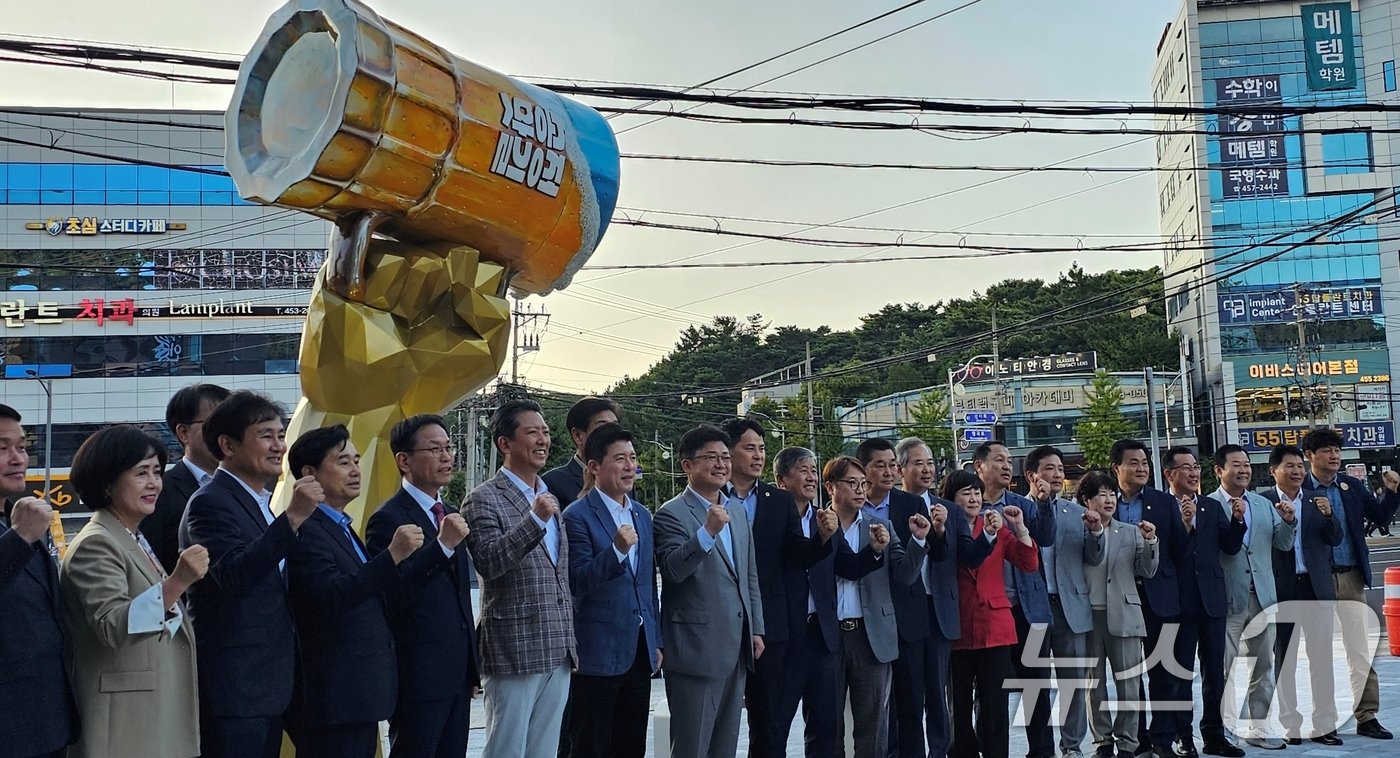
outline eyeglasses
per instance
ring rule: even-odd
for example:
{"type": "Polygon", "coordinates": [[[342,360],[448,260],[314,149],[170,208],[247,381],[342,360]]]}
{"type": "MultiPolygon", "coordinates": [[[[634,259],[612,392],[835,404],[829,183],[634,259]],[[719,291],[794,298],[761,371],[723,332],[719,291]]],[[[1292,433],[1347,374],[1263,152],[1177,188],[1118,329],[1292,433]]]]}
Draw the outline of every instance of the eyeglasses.
{"type": "Polygon", "coordinates": [[[846,479],[842,479],[837,481],[839,481],[845,484],[855,491],[865,491],[870,489],[870,482],[865,480],[846,479]]]}
{"type": "Polygon", "coordinates": [[[692,456],[689,460],[703,462],[711,465],[718,463],[730,464],[732,460],[732,456],[728,454],[709,453],[705,454],[692,456]]]}
{"type": "Polygon", "coordinates": [[[444,447],[440,446],[435,446],[409,450],[410,453],[424,452],[428,453],[433,457],[449,457],[455,455],[457,449],[455,445],[449,445],[444,447]]]}
{"type": "Polygon", "coordinates": [[[1174,466],[1167,469],[1168,471],[1185,470],[1194,470],[1198,471],[1203,470],[1203,466],[1199,463],[1187,463],[1174,466]]]}

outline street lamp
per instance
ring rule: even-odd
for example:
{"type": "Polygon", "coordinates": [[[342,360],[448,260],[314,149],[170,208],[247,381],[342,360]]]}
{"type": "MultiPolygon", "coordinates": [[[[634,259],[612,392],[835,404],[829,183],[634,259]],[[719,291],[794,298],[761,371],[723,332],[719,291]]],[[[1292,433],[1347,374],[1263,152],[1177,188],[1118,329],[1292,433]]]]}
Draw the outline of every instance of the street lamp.
{"type": "MultiPolygon", "coordinates": [[[[670,484],[674,487],[675,479],[675,469],[674,446],[659,442],[659,432],[654,430],[654,439],[647,441],[661,449],[661,453],[662,459],[670,462],[670,484]]],[[[659,507],[659,490],[657,481],[654,477],[653,482],[653,507],[659,507]]]]}
{"type": "Polygon", "coordinates": [[[52,380],[41,377],[36,369],[26,369],[25,372],[29,378],[36,380],[44,391],[47,399],[47,405],[45,427],[45,447],[44,460],[45,466],[44,489],[44,499],[48,500],[51,496],[52,467],[51,460],[53,421],[53,407],[52,380]]]}

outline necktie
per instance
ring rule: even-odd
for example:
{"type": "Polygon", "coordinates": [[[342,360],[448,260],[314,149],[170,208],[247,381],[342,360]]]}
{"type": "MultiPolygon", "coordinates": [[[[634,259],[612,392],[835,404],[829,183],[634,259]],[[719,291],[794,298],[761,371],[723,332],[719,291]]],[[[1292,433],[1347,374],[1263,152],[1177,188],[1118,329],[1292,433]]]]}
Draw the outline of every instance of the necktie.
{"type": "Polygon", "coordinates": [[[440,528],[446,514],[446,510],[444,504],[440,501],[434,503],[431,508],[431,512],[434,518],[435,528],[440,528]]]}

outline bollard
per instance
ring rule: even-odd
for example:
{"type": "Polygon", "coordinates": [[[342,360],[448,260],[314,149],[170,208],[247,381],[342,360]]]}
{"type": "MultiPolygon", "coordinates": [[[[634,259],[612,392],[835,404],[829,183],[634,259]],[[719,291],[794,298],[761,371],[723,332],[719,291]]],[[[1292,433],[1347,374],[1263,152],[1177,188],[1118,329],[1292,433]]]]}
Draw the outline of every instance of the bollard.
{"type": "Polygon", "coordinates": [[[1384,575],[1384,593],[1383,614],[1385,618],[1391,656],[1400,656],[1400,567],[1388,567],[1384,575]]]}

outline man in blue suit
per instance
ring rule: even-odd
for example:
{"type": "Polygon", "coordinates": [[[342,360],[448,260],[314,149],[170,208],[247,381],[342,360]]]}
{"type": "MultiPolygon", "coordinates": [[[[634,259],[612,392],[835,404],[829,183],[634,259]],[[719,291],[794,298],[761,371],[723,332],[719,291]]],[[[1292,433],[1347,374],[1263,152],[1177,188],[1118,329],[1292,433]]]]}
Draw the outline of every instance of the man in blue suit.
{"type": "Polygon", "coordinates": [[[569,740],[574,758],[642,758],[645,754],[652,676],[662,664],[658,589],[653,560],[654,540],[650,513],[627,495],[635,483],[637,459],[632,434],[614,422],[591,430],[582,448],[584,463],[595,485],[562,514],[569,547],[569,578],[573,602],[578,664],[570,683],[569,740]]]}
{"type": "Polygon", "coordinates": [[[188,593],[188,610],[195,627],[200,690],[201,750],[204,758],[276,758],[281,748],[284,719],[293,695],[296,641],[285,581],[285,563],[297,542],[299,529],[315,511],[321,498],[320,486],[309,476],[296,481],[288,511],[274,518],[265,485],[280,476],[285,447],[281,408],[267,397],[238,390],[217,406],[201,429],[208,447],[221,462],[215,476],[191,497],[180,526],[180,549],[199,543],[209,549],[209,573],[188,593]]]}
{"type": "MultiPolygon", "coordinates": [[[[1388,741],[1394,737],[1375,717],[1380,706],[1378,681],[1370,660],[1371,649],[1366,638],[1365,609],[1360,605],[1366,602],[1365,589],[1371,586],[1372,576],[1364,529],[1364,520],[1383,521],[1387,514],[1364,482],[1341,473],[1342,436],[1332,429],[1320,427],[1306,433],[1301,444],[1310,469],[1305,486],[1329,502],[1342,530],[1342,540],[1332,551],[1332,577],[1337,599],[1337,607],[1353,692],[1356,696],[1353,713],[1357,721],[1357,735],[1388,741]]],[[[1341,744],[1334,732],[1324,744],[1341,744]]]]}
{"type": "MultiPolygon", "coordinates": [[[[0,517],[0,670],[6,672],[0,678],[0,743],[5,754],[23,758],[57,758],[78,737],[78,718],[67,670],[71,644],[60,603],[57,566],[46,539],[52,518],[52,508],[43,500],[27,497],[6,505],[0,517]]],[[[20,414],[8,405],[0,405],[0,496],[13,500],[27,491],[25,476],[29,461],[20,414]]]]}

